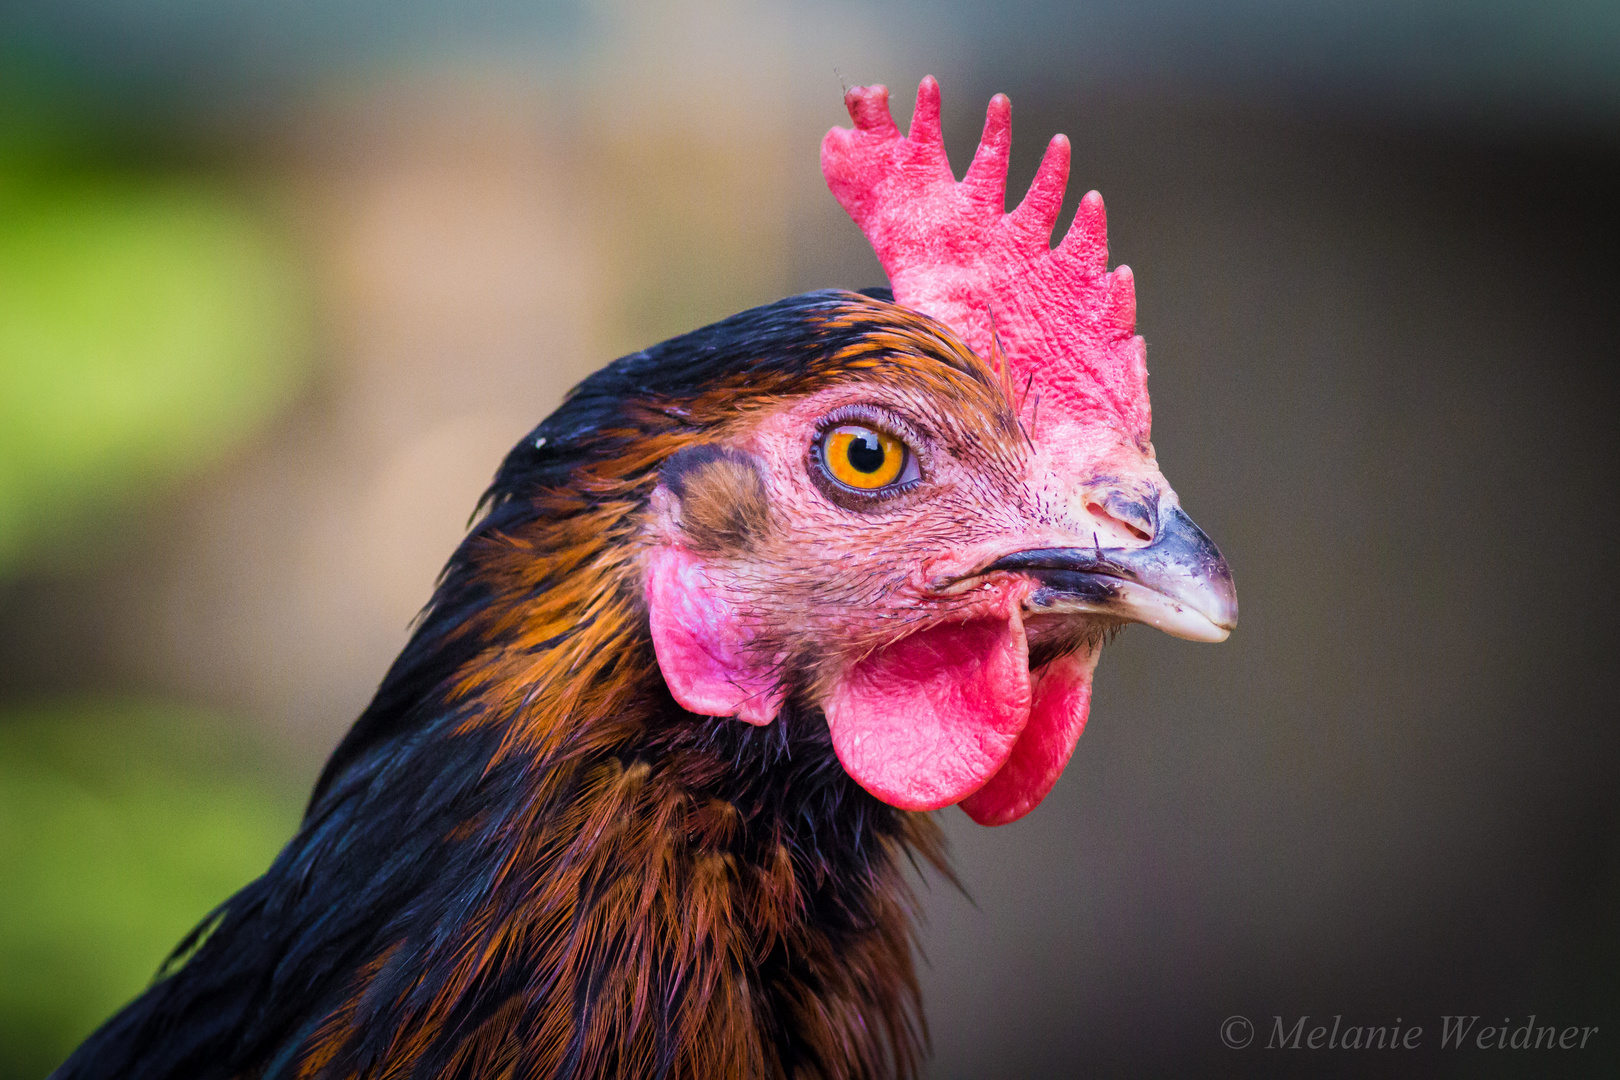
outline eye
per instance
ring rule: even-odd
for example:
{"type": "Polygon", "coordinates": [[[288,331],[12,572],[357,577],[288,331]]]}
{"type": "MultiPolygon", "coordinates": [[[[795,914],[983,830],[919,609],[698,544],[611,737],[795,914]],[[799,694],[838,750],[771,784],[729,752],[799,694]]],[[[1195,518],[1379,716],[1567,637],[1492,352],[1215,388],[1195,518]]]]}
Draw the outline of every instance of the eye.
{"type": "Polygon", "coordinates": [[[859,491],[872,492],[921,477],[915,458],[905,443],[891,435],[863,425],[847,424],[832,428],[823,436],[821,450],[822,462],[828,474],[839,483],[859,491]]]}

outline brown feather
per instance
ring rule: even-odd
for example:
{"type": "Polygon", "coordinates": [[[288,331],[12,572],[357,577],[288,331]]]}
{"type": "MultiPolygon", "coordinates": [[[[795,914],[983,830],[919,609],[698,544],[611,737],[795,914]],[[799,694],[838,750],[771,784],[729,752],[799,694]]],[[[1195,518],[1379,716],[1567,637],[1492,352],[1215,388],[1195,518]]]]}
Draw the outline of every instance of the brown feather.
{"type": "MultiPolygon", "coordinates": [[[[908,382],[943,400],[964,396],[1017,431],[1001,389],[1004,380],[927,319],[888,307],[890,323],[854,347],[771,385],[743,373],[688,401],[642,401],[634,410],[627,452],[576,469],[569,486],[534,493],[538,514],[521,531],[482,534],[469,554],[496,600],[459,630],[487,644],[455,676],[453,701],[469,706],[461,732],[497,727],[502,741],[490,768],[514,758],[524,764],[525,808],[491,837],[478,821],[458,826],[450,842],[498,844],[501,859],[488,904],[459,928],[449,972],[427,1005],[399,1018],[386,1053],[365,1072],[333,1073],[343,1048],[364,1034],[351,1023],[356,1003],[390,955],[390,942],[354,977],[349,999],[324,1021],[302,1052],[299,1077],[408,1077],[455,1020],[456,1006],[483,986],[522,985],[463,1033],[441,1076],[748,1078],[789,1076],[782,1048],[792,1048],[793,1076],[835,1079],[917,1075],[927,1043],[913,963],[915,902],[903,868],[917,857],[947,873],[942,836],[932,818],[892,811],[897,831],[879,841],[860,881],[831,882],[827,866],[782,839],[759,835],[770,815],[711,795],[733,764],[693,735],[696,717],[665,730],[671,706],[653,657],[639,585],[646,509],[660,464],[696,441],[722,441],[745,429],[759,410],[841,380],[877,377],[908,382]],[[859,899],[828,917],[828,899],[851,891],[859,899]]],[[[699,550],[738,551],[768,533],[771,510],[749,467],[720,459],[695,476],[683,505],[684,529],[699,550]]],[[[871,304],[861,304],[836,318],[872,318],[871,304]]]]}

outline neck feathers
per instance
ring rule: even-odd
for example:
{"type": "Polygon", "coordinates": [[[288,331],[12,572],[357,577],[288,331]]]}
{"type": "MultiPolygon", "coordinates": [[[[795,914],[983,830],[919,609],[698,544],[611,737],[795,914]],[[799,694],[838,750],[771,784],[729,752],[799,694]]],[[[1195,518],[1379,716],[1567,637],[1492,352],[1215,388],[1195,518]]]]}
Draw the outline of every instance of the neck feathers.
{"type": "Polygon", "coordinates": [[[514,1066],[527,1075],[717,1077],[913,1075],[925,1046],[912,960],[912,898],[900,865],[913,852],[943,866],[941,838],[932,820],[895,811],[858,788],[837,763],[820,713],[792,706],[769,728],[690,715],[674,704],[657,670],[642,608],[637,540],[649,478],[597,471],[595,484],[539,492],[530,512],[502,527],[482,526],[452,566],[439,601],[477,583],[481,603],[443,639],[478,643],[445,682],[448,737],[489,746],[477,792],[443,838],[470,872],[451,898],[455,922],[395,939],[380,938],[304,1054],[301,1076],[349,1075],[385,1063],[427,1066],[423,1075],[483,1075],[514,1066]]]}
{"type": "Polygon", "coordinates": [[[894,810],[858,788],[836,761],[823,715],[792,698],[768,727],[691,715],[675,705],[655,663],[642,596],[640,530],[659,464],[738,417],[738,394],[790,395],[887,346],[871,335],[896,333],[894,309],[850,294],[824,292],[756,310],[617,362],[589,379],[503,463],[479,524],[451,560],[430,608],[369,706],[329,761],[300,830],[265,874],[222,905],[179,949],[172,969],[89,1040],[57,1074],[61,1080],[203,1080],[378,1077],[853,1077],[915,1075],[925,1042],[912,963],[912,903],[901,862],[919,855],[943,869],[942,838],[931,819],[894,810]]]}

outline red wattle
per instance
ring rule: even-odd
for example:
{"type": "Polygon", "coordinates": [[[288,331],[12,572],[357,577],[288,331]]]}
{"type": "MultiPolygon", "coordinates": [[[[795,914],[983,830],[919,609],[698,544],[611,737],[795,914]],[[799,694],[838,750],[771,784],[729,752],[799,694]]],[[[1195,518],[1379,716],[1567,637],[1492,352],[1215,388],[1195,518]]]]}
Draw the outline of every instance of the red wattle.
{"type": "Polygon", "coordinates": [[[1034,673],[1033,703],[1029,721],[1000,770],[961,803],[963,810],[981,825],[1003,825],[1018,819],[1036,807],[1052,789],[1072,754],[1088,717],[1093,675],[1100,650],[1089,650],[1053,660],[1034,673]]]}
{"type": "Polygon", "coordinates": [[[1030,717],[1030,681],[1026,641],[1017,596],[1008,596],[1001,612],[962,623],[944,624],[917,632],[870,655],[853,667],[834,687],[823,704],[836,753],[847,772],[868,791],[889,804],[908,810],[932,810],[961,801],[1002,768],[1030,717]]]}

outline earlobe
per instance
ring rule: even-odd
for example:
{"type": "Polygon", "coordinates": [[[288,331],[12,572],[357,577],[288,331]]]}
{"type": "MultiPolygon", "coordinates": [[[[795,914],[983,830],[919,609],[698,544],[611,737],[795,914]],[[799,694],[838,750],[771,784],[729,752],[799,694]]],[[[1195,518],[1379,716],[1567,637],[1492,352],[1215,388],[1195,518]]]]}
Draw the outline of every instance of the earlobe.
{"type": "Polygon", "coordinates": [[[676,543],[664,543],[650,549],[647,559],[646,597],[651,634],[658,664],[675,701],[690,712],[711,716],[732,716],[755,725],[769,724],[780,710],[785,693],[773,671],[752,650],[752,637],[743,614],[718,588],[703,560],[676,543]]]}

